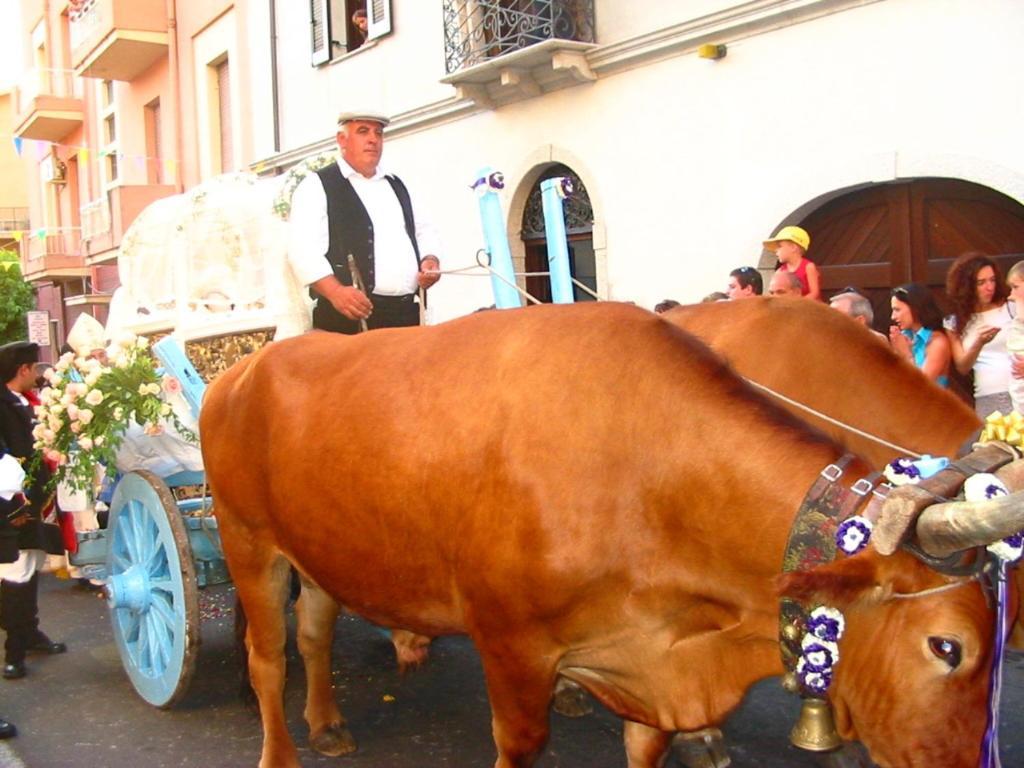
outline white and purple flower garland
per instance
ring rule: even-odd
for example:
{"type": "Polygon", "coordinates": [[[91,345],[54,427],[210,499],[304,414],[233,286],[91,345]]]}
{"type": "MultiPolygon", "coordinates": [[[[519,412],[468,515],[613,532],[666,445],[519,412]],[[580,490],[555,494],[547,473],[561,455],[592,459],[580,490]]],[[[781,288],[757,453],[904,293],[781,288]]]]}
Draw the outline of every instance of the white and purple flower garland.
{"type": "MultiPolygon", "coordinates": [[[[963,488],[964,498],[968,501],[975,502],[989,500],[1000,496],[1009,495],[1009,490],[999,478],[989,473],[978,473],[968,478],[965,482],[963,488]]],[[[1024,531],[1022,531],[987,546],[987,550],[1002,560],[1008,563],[1016,563],[1024,554],[1024,531]]]]}
{"type": "Polygon", "coordinates": [[[492,190],[502,190],[505,186],[504,175],[501,171],[496,171],[484,176],[477,178],[471,186],[478,196],[482,197],[488,192],[492,190]]]}
{"type": "Polygon", "coordinates": [[[845,629],[845,621],[841,612],[833,608],[820,606],[811,612],[805,624],[805,633],[801,643],[801,656],[797,663],[796,674],[802,685],[808,690],[816,694],[824,694],[831,685],[834,667],[839,662],[839,652],[838,643],[845,629]]]}

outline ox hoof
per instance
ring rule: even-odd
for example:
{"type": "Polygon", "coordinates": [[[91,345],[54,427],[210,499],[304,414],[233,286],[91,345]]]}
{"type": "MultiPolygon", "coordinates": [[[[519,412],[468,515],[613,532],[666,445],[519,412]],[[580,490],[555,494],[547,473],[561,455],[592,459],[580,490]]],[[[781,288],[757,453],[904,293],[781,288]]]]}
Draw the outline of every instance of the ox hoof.
{"type": "Polygon", "coordinates": [[[708,728],[700,731],[678,734],[673,738],[672,751],[679,764],[687,768],[726,768],[731,765],[731,759],[728,754],[722,733],[718,729],[708,728]]]}
{"type": "Polygon", "coordinates": [[[348,729],[343,724],[331,724],[317,733],[310,736],[310,745],[312,749],[324,755],[336,757],[354,752],[357,748],[356,742],[348,729]]]}
{"type": "Polygon", "coordinates": [[[555,689],[552,706],[555,712],[564,716],[574,718],[585,716],[593,712],[593,706],[582,687],[571,681],[560,678],[555,689]]]}

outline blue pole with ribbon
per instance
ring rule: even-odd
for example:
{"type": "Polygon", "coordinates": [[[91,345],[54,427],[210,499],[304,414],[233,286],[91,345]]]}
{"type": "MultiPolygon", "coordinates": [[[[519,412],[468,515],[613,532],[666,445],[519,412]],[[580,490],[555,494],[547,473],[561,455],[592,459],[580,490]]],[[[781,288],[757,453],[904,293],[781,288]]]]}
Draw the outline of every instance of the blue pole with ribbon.
{"type": "Polygon", "coordinates": [[[491,281],[497,309],[522,307],[520,295],[513,286],[515,282],[515,275],[499,198],[498,191],[504,187],[504,179],[501,173],[486,167],[479,171],[472,187],[478,196],[481,220],[491,269],[497,274],[491,273],[491,281]]]}
{"type": "Polygon", "coordinates": [[[574,303],[574,295],[569,265],[568,247],[564,216],[563,199],[572,192],[571,180],[566,177],[557,177],[545,180],[541,184],[542,203],[544,215],[552,299],[553,303],[574,303]]]}

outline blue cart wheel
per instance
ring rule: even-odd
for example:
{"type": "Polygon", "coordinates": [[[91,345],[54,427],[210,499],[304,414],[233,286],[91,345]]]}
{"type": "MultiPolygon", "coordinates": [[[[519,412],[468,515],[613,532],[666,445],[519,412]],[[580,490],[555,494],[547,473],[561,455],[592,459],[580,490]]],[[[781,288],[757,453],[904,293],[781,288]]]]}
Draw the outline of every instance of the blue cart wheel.
{"type": "Polygon", "coordinates": [[[156,707],[170,708],[184,695],[195,669],[199,645],[199,610],[194,563],[186,529],[172,494],[164,482],[151,472],[139,471],[125,475],[118,485],[111,503],[108,525],[107,592],[115,639],[123,665],[134,687],[142,698],[156,707]]]}

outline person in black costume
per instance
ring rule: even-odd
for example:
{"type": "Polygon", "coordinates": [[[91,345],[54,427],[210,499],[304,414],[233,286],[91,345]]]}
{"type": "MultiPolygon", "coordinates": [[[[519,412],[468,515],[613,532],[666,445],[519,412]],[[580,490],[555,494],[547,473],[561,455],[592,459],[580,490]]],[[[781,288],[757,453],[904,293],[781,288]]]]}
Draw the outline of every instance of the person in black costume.
{"type": "Polygon", "coordinates": [[[374,112],[350,112],[339,115],[336,139],[340,150],[339,160],[305,177],[292,195],[289,230],[289,260],[298,279],[307,286],[316,302],[312,319],[314,328],[349,334],[359,333],[361,320],[368,329],[419,325],[420,320],[419,289],[427,289],[440,279],[439,239],[422,206],[400,178],[379,168],[388,118],[374,112]],[[352,265],[362,281],[353,280],[352,265]]]}
{"type": "MultiPolygon", "coordinates": [[[[50,475],[41,462],[25,494],[27,504],[17,513],[17,524],[0,527],[0,625],[6,633],[3,678],[14,680],[26,675],[25,659],[28,652],[58,654],[66,652],[66,644],[52,641],[39,629],[38,610],[38,568],[45,562],[46,550],[63,551],[59,541],[47,545],[49,526],[44,526],[42,516],[50,497],[46,488],[50,475]]],[[[15,342],[0,347],[0,433],[0,454],[9,453],[27,467],[34,452],[34,413],[23,394],[35,386],[39,346],[29,342],[15,342]]]]}

